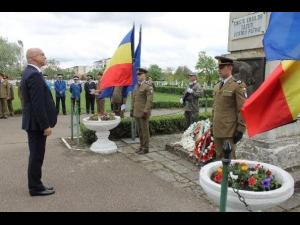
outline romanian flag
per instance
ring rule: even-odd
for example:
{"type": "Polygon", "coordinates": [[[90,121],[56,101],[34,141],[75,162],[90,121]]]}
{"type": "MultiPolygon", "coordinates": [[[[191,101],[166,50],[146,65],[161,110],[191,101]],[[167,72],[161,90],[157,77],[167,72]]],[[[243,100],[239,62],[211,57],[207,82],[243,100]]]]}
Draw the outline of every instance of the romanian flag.
{"type": "Polygon", "coordinates": [[[127,97],[130,92],[133,91],[138,82],[137,73],[138,68],[140,68],[141,62],[141,47],[142,29],[140,26],[139,38],[139,42],[134,54],[133,73],[133,81],[132,85],[128,86],[123,88],[123,94],[122,92],[123,97],[127,97]]]}
{"type": "Polygon", "coordinates": [[[248,134],[250,137],[255,135],[281,126],[292,122],[296,120],[298,115],[300,112],[300,61],[286,60],[280,63],[275,70],[271,73],[267,79],[245,102],[241,110],[244,119],[247,127],[248,134]]]}
{"type": "Polygon", "coordinates": [[[119,86],[127,86],[132,84],[132,77],[133,69],[132,62],[133,64],[132,56],[133,58],[134,35],[134,26],[131,31],[126,35],[120,44],[112,57],[109,62],[103,74],[100,86],[100,89],[104,90],[110,87],[119,86]]]}

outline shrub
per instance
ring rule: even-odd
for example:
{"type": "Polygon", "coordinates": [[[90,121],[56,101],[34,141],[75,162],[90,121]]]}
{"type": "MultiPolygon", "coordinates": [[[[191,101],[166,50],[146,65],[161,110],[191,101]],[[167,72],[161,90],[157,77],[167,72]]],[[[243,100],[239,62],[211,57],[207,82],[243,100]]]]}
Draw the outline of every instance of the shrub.
{"type": "MultiPolygon", "coordinates": [[[[185,89],[185,88],[169,86],[164,86],[160,87],[156,87],[155,89],[155,92],[166,93],[180,95],[182,95],[185,89]]],[[[204,89],[204,96],[209,97],[207,98],[212,98],[213,96],[213,90],[211,89],[204,89]]]]}

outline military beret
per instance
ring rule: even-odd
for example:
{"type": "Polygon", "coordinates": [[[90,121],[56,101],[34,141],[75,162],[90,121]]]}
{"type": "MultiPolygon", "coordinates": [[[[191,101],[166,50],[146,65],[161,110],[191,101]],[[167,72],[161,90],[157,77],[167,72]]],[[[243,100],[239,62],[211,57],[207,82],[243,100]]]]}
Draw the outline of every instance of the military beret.
{"type": "Polygon", "coordinates": [[[138,68],[137,72],[138,74],[142,74],[145,73],[145,74],[149,72],[145,69],[143,68],[138,68]]]}
{"type": "Polygon", "coordinates": [[[225,65],[225,64],[228,65],[233,64],[233,60],[229,58],[221,56],[216,56],[215,59],[217,59],[222,66],[222,64],[225,65]]]}

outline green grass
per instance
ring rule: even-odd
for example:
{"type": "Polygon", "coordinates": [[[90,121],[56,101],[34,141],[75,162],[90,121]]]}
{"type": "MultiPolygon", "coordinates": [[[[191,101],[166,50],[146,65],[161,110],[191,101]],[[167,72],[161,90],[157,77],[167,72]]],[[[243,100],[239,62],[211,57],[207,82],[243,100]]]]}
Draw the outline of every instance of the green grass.
{"type": "MultiPolygon", "coordinates": [[[[162,93],[154,93],[154,102],[179,102],[179,100],[181,96],[179,95],[170,94],[162,93]]],[[[17,93],[17,89],[18,88],[14,87],[14,94],[15,98],[13,101],[13,107],[15,111],[19,109],[21,109],[21,103],[17,93]]],[[[68,115],[71,111],[71,105],[70,94],[69,89],[66,93],[66,108],[68,115]]],[[[85,113],[85,95],[84,90],[81,94],[81,112],[84,113],[85,113]]],[[[105,111],[109,112],[111,111],[110,100],[108,97],[105,102],[105,111]]],[[[127,104],[129,108],[131,102],[131,98],[129,97],[127,100],[127,104]]],[[[52,94],[55,102],[55,93],[53,89],[52,92],[52,94]]],[[[60,114],[62,113],[61,108],[61,104],[60,107],[60,114]]],[[[96,102],[95,104],[95,111],[96,109],[96,102]]],[[[129,109],[125,110],[128,111],[129,109]]]]}

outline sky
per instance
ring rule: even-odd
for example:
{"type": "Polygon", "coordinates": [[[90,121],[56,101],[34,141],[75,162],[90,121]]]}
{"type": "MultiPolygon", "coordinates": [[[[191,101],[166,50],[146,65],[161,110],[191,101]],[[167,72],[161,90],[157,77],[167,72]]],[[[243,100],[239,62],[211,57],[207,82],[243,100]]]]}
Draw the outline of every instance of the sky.
{"type": "Polygon", "coordinates": [[[131,29],[134,21],[136,27],[135,38],[135,46],[137,46],[139,25],[142,25],[142,44],[141,67],[148,67],[152,64],[156,64],[165,69],[169,67],[175,69],[179,66],[187,66],[194,71],[197,60],[199,51],[205,51],[209,56],[214,56],[227,53],[229,21],[229,12],[22,12],[0,12],[0,36],[5,38],[10,42],[16,42],[22,40],[24,47],[24,51],[32,47],[39,47],[44,51],[48,59],[55,59],[59,61],[62,68],[66,68],[74,66],[91,66],[94,61],[111,57],[123,38],[131,29]]]}

